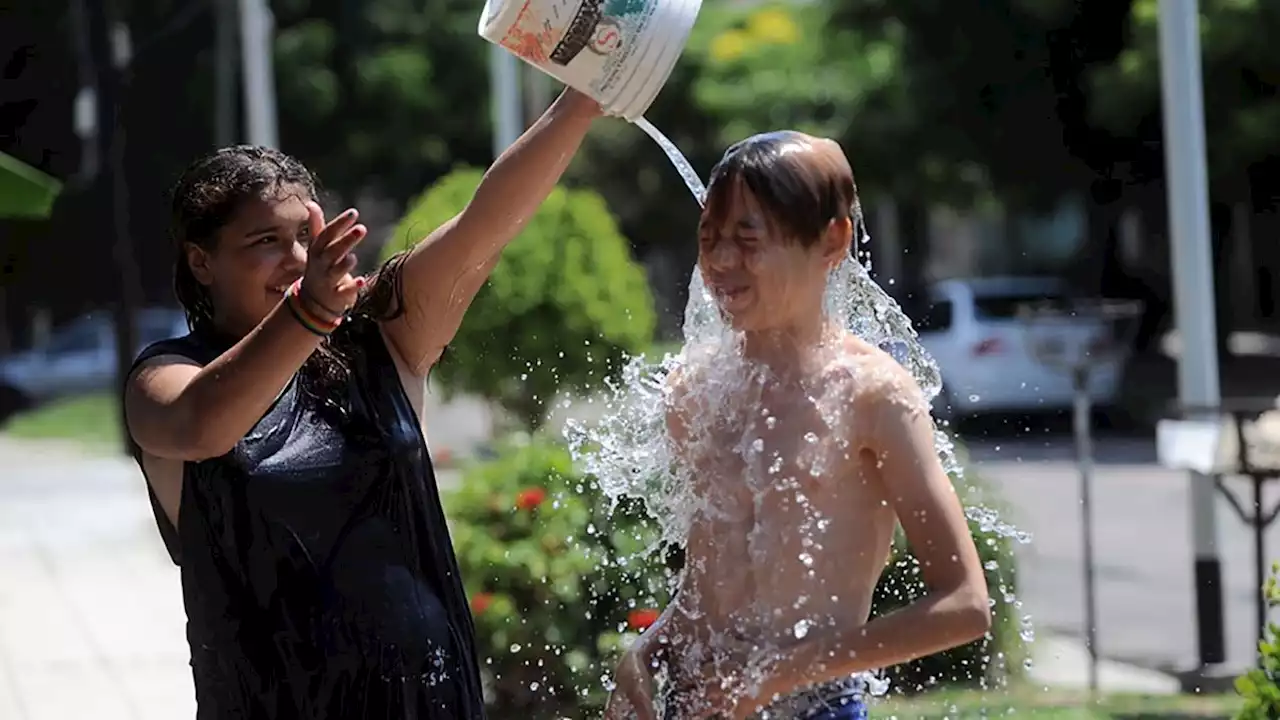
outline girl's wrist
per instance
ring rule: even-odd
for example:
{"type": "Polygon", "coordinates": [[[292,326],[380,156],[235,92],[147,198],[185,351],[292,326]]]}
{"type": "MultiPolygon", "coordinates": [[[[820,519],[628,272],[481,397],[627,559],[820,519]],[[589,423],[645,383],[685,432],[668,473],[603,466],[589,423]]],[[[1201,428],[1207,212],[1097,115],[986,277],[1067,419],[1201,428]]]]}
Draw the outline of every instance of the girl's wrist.
{"type": "Polygon", "coordinates": [[[302,278],[294,282],[291,288],[302,305],[309,313],[325,323],[335,325],[340,324],[345,314],[318,301],[302,284],[302,278]]]}
{"type": "Polygon", "coordinates": [[[333,318],[316,311],[313,306],[304,299],[304,295],[300,279],[290,286],[285,295],[284,302],[289,312],[297,322],[310,332],[321,337],[328,337],[341,323],[342,317],[333,318]]]}

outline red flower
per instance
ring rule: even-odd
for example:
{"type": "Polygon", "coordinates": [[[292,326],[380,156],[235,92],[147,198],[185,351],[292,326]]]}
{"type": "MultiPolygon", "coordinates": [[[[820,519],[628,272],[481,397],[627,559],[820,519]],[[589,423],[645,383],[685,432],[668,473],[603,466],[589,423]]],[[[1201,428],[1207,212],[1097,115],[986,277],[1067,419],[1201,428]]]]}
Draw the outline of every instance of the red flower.
{"type": "Polygon", "coordinates": [[[627,618],[627,622],[630,628],[637,632],[643,632],[657,621],[660,615],[658,611],[654,609],[637,609],[629,612],[627,618]]]}
{"type": "Polygon", "coordinates": [[[544,501],[546,497],[546,492],[541,488],[527,488],[517,495],[516,502],[516,507],[521,510],[528,511],[532,511],[541,505],[544,501]]]}
{"type": "Polygon", "coordinates": [[[483,614],[492,603],[494,598],[491,593],[483,592],[479,592],[472,596],[471,601],[471,607],[473,614],[478,615],[483,614]]]}

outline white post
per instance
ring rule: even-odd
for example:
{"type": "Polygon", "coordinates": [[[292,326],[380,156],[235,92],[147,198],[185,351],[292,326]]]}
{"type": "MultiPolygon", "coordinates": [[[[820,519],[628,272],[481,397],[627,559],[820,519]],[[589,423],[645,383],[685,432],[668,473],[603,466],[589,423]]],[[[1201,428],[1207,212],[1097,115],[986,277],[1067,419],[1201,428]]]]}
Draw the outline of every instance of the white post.
{"type": "Polygon", "coordinates": [[[240,22],[243,83],[248,143],[275,148],[279,148],[274,77],[273,52],[274,20],[265,0],[240,0],[240,22]]]}
{"type": "Polygon", "coordinates": [[[495,159],[518,138],[523,130],[523,115],[518,60],[515,56],[496,44],[490,44],[491,109],[493,128],[493,153],[495,159]]]}
{"type": "MultiPolygon", "coordinates": [[[[1215,407],[1221,404],[1215,321],[1215,299],[1209,216],[1198,0],[1159,0],[1159,34],[1168,206],[1172,252],[1175,317],[1179,335],[1178,381],[1180,400],[1184,406],[1215,407]]],[[[1194,473],[1189,477],[1200,657],[1201,666],[1224,662],[1221,571],[1217,550],[1216,493],[1210,478],[1194,473]]]]}
{"type": "Polygon", "coordinates": [[[216,146],[223,147],[233,144],[237,136],[238,125],[235,112],[235,92],[237,65],[235,56],[237,31],[236,26],[237,16],[235,0],[216,0],[215,39],[215,90],[214,95],[215,119],[214,140],[216,146]]]}

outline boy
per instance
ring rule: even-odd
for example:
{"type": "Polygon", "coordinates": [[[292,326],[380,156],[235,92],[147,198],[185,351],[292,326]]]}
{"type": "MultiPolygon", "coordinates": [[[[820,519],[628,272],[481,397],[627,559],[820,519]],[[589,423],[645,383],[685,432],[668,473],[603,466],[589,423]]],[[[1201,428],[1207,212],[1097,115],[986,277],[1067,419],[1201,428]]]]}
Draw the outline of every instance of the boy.
{"type": "Polygon", "coordinates": [[[830,319],[823,306],[828,277],[849,255],[857,191],[849,164],[838,144],[791,131],[754,136],[730,148],[712,172],[706,207],[699,226],[699,270],[729,330],[719,347],[687,349],[685,364],[668,378],[667,432],[698,508],[687,538],[686,564],[676,596],[660,618],[631,648],[620,666],[607,717],[654,718],[653,669],[667,676],[663,711],[666,718],[866,718],[863,673],[961,645],[984,635],[991,624],[985,579],[961,506],[936,455],[928,402],[910,374],[889,356],[830,319]],[[914,550],[931,594],[911,606],[868,622],[871,598],[900,521],[914,550]]]}

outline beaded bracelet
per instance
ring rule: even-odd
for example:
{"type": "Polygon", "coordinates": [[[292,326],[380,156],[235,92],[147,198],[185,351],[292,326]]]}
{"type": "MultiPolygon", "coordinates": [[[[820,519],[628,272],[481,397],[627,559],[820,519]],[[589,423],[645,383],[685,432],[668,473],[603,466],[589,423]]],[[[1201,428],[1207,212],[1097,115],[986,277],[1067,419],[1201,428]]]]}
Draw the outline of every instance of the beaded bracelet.
{"type": "Polygon", "coordinates": [[[327,321],[320,318],[308,310],[305,304],[301,300],[301,281],[296,281],[289,288],[285,295],[285,305],[297,322],[310,332],[321,337],[325,337],[331,334],[341,323],[341,317],[336,321],[327,321]]]}

